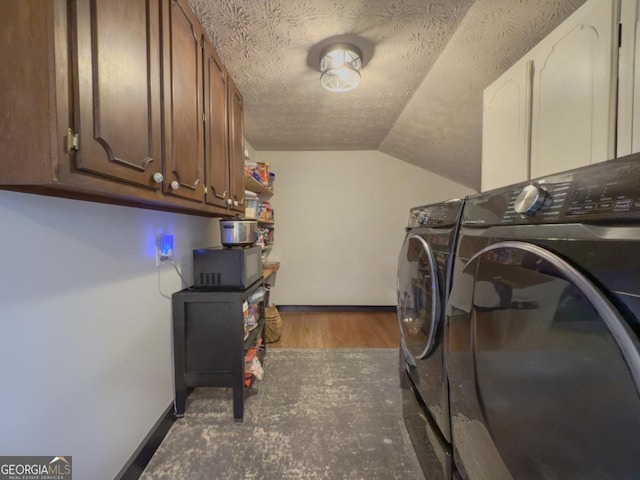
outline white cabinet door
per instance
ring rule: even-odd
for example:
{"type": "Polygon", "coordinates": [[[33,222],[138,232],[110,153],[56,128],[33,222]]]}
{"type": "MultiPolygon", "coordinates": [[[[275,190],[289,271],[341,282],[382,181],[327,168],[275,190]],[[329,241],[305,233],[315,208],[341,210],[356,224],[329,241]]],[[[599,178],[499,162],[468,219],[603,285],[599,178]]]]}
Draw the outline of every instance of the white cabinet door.
{"type": "MultiPolygon", "coordinates": [[[[634,2],[633,19],[634,47],[634,79],[633,110],[632,133],[632,153],[640,152],[640,2],[634,2]]],[[[629,3],[631,0],[627,0],[629,3]]]]}
{"type": "Polygon", "coordinates": [[[623,156],[633,153],[640,152],[640,0],[622,0],[620,16],[620,21],[622,25],[619,59],[618,104],[618,119],[617,156],[623,156]]]}
{"type": "Polygon", "coordinates": [[[618,15],[619,2],[615,0],[589,0],[531,51],[529,57],[534,59],[531,153],[531,177],[533,178],[613,158],[615,154],[615,139],[618,15]]]}
{"type": "Polygon", "coordinates": [[[482,166],[481,177],[481,192],[495,188],[527,180],[529,176],[531,84],[532,62],[524,60],[515,64],[484,91],[483,106],[482,166]]]}

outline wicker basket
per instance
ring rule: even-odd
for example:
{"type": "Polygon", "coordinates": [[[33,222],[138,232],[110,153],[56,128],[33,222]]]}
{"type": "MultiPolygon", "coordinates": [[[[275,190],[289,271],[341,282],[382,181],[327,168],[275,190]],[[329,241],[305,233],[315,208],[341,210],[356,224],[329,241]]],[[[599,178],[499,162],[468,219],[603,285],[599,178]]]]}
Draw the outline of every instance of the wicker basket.
{"type": "Polygon", "coordinates": [[[274,343],[280,340],[281,334],[282,324],[282,320],[280,315],[275,305],[265,307],[265,315],[266,319],[265,324],[265,339],[266,343],[274,343]]]}

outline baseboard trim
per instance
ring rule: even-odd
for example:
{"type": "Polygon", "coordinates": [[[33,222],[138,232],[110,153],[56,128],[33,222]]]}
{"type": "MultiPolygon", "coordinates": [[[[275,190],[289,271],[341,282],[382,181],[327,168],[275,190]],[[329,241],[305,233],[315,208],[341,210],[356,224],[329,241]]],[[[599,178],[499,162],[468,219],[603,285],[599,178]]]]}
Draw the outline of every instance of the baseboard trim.
{"type": "Polygon", "coordinates": [[[115,478],[119,480],[137,480],[142,474],[157,449],[160,445],[175,421],[174,406],[173,401],[152,428],[115,478]]]}
{"type": "Polygon", "coordinates": [[[283,312],[396,312],[396,305],[340,305],[277,305],[278,311],[283,312]]]}

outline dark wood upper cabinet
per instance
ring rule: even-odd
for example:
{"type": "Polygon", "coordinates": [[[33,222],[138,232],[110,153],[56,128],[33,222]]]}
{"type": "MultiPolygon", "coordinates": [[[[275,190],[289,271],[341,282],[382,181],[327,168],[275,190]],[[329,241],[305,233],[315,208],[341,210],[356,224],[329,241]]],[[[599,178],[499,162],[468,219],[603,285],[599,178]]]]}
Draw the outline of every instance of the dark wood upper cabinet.
{"type": "Polygon", "coordinates": [[[139,1],[121,0],[76,0],[71,2],[72,26],[71,44],[74,88],[73,122],[79,139],[78,150],[74,154],[75,167],[79,170],[109,177],[149,188],[160,188],[163,178],[153,175],[162,173],[160,54],[160,10],[158,0],[139,1]]]}
{"type": "Polygon", "coordinates": [[[165,193],[197,201],[204,201],[203,173],[204,169],[203,102],[202,30],[198,22],[185,0],[163,0],[162,17],[162,32],[163,38],[162,69],[164,104],[165,170],[165,193]]]}
{"type": "Polygon", "coordinates": [[[211,216],[229,216],[243,211],[243,162],[242,99],[213,48],[204,38],[201,26],[185,0],[3,0],[0,21],[4,41],[0,43],[0,56],[3,60],[0,81],[0,188],[101,202],[211,216]]]}
{"type": "Polygon", "coordinates": [[[232,200],[232,208],[239,212],[244,212],[244,120],[244,111],[243,98],[230,76],[228,82],[229,119],[228,118],[229,130],[230,164],[231,186],[230,196],[232,200]]]}
{"type": "Polygon", "coordinates": [[[227,72],[209,41],[205,39],[204,44],[204,58],[205,136],[205,167],[206,189],[206,203],[227,208],[230,197],[230,182],[229,145],[227,116],[228,112],[227,93],[227,72]]]}

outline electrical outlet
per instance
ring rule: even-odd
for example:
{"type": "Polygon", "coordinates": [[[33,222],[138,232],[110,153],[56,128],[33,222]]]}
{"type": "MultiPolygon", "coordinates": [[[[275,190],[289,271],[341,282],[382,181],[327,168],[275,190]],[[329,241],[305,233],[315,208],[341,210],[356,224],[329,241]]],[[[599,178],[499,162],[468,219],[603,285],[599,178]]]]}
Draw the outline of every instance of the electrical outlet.
{"type": "Polygon", "coordinates": [[[162,235],[160,245],[156,247],[156,266],[158,266],[163,262],[172,259],[174,254],[173,245],[173,235],[162,235]]]}
{"type": "Polygon", "coordinates": [[[171,259],[171,256],[163,254],[160,248],[156,246],[156,266],[160,266],[160,264],[166,261],[171,259]]]}

